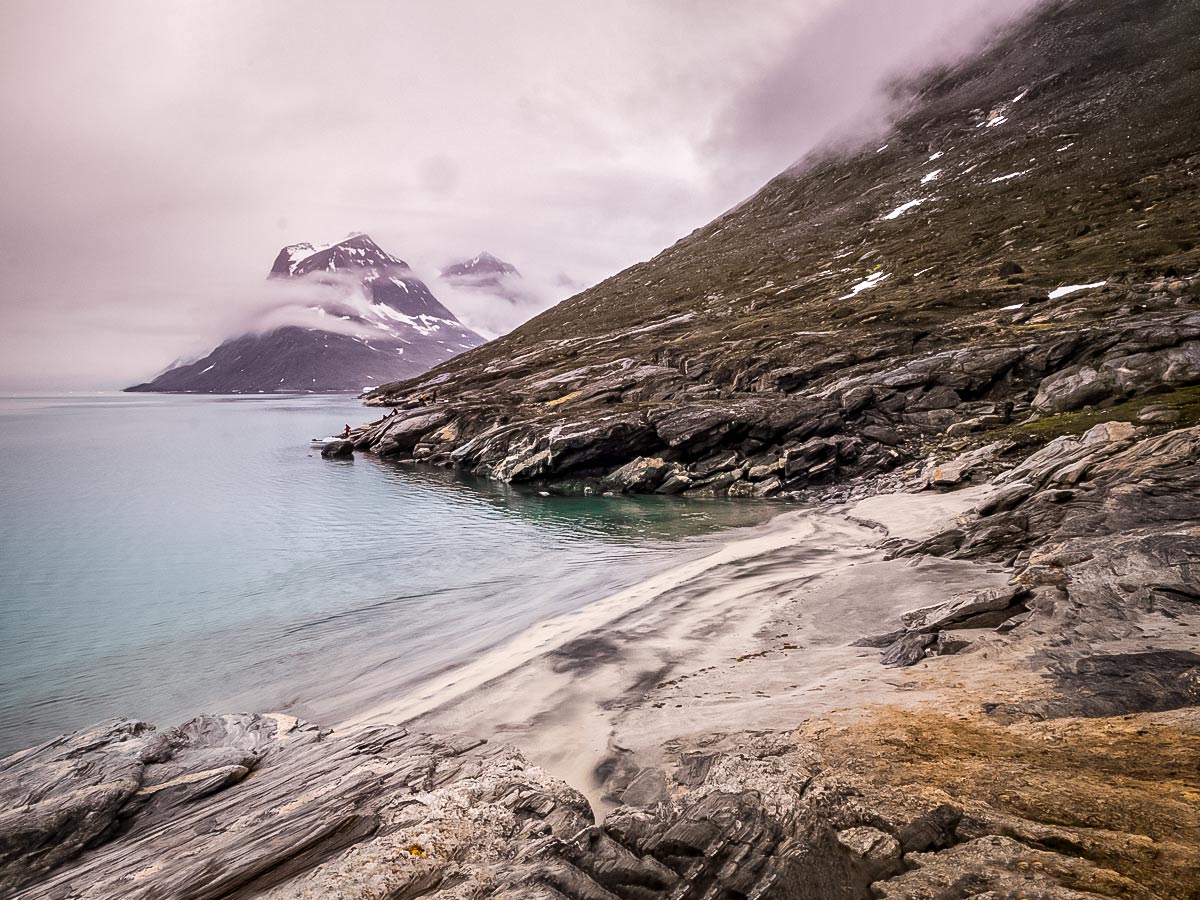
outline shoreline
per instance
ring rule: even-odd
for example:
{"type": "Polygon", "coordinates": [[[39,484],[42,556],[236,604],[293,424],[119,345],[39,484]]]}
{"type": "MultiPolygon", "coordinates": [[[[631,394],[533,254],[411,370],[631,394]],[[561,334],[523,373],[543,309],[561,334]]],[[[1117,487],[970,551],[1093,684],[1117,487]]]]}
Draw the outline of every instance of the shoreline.
{"type": "Polygon", "coordinates": [[[885,536],[918,540],[980,500],[986,487],[945,494],[886,493],[856,504],[788,510],[723,542],[712,553],[679,565],[567,615],[546,620],[475,661],[444,674],[397,701],[365,709],[334,724],[339,729],[387,722],[425,732],[461,733],[519,747],[530,760],[583,792],[599,815],[617,804],[609,776],[615,768],[656,766],[667,743],[751,728],[793,728],[812,715],[841,707],[929,699],[902,686],[909,680],[879,666],[877,650],[850,646],[854,639],[898,624],[901,612],[947,599],[958,590],[1001,588],[1009,575],[975,563],[888,561],[878,545],[885,536]]]}

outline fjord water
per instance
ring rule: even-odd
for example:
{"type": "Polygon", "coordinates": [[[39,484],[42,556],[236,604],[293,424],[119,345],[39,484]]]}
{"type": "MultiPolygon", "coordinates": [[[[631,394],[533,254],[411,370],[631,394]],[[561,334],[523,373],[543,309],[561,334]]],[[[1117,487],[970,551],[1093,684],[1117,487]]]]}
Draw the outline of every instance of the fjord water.
{"type": "Polygon", "coordinates": [[[673,563],[703,553],[716,530],[760,521],[767,516],[761,505],[613,497],[556,498],[359,456],[353,462],[321,460],[309,439],[375,417],[352,398],[344,397],[107,395],[0,399],[0,755],[107,718],[131,716],[169,726],[200,712],[287,710],[323,722],[342,720],[357,707],[402,695],[425,679],[492,649],[541,619],[571,611],[673,563]]]}

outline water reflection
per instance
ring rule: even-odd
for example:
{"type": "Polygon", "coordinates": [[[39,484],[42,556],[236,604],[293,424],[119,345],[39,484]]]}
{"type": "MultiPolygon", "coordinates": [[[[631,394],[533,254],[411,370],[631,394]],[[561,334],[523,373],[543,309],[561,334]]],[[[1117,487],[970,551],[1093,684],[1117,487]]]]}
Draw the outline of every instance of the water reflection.
{"type": "Polygon", "coordinates": [[[387,463],[360,454],[351,464],[322,460],[308,442],[337,424],[370,418],[353,397],[209,396],[118,395],[0,398],[0,560],[0,754],[107,717],[132,716],[165,723],[202,710],[291,708],[321,720],[337,719],[352,705],[386,692],[403,692],[430,674],[469,659],[547,617],[568,612],[705,548],[719,530],[759,522],[779,507],[743,502],[650,497],[552,497],[434,467],[387,463]]]}
{"type": "Polygon", "coordinates": [[[481,503],[494,510],[524,519],[540,526],[622,541],[677,541],[738,527],[752,526],[765,521],[780,511],[779,505],[750,501],[706,498],[696,499],[650,495],[548,495],[537,487],[509,484],[478,477],[466,472],[418,463],[383,460],[364,454],[358,457],[359,462],[377,466],[384,471],[389,479],[405,485],[418,485],[451,494],[463,501],[481,503]]]}

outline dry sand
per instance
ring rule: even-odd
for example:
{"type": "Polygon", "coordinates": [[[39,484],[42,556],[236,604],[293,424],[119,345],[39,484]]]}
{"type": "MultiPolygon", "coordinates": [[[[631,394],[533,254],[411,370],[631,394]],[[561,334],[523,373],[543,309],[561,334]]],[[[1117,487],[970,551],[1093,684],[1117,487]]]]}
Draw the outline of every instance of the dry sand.
{"type": "Polygon", "coordinates": [[[886,560],[877,545],[884,536],[920,537],[979,502],[979,489],[948,494],[900,494],[880,496],[840,510],[792,510],[757,528],[741,533],[709,556],[679,566],[570,615],[544,622],[504,647],[427,685],[418,693],[366,711],[351,721],[405,722],[421,730],[465,732],[516,744],[536,763],[584,791],[600,813],[612,803],[601,792],[603,776],[631,756],[640,765],[654,765],[665,743],[748,729],[791,728],[813,715],[880,704],[909,705],[935,696],[912,671],[882,668],[878,650],[849,646],[858,637],[895,630],[903,611],[935,603],[965,589],[999,586],[1009,577],[998,568],[947,560],[886,560]]]}

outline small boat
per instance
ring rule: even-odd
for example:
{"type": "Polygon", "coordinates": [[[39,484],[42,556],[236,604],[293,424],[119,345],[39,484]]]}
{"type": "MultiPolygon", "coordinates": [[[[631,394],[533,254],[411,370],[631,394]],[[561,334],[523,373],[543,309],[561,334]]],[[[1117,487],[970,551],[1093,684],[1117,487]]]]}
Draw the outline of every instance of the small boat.
{"type": "Polygon", "coordinates": [[[319,437],[311,439],[311,446],[322,446],[335,441],[339,441],[345,439],[340,436],[319,437]]]}

